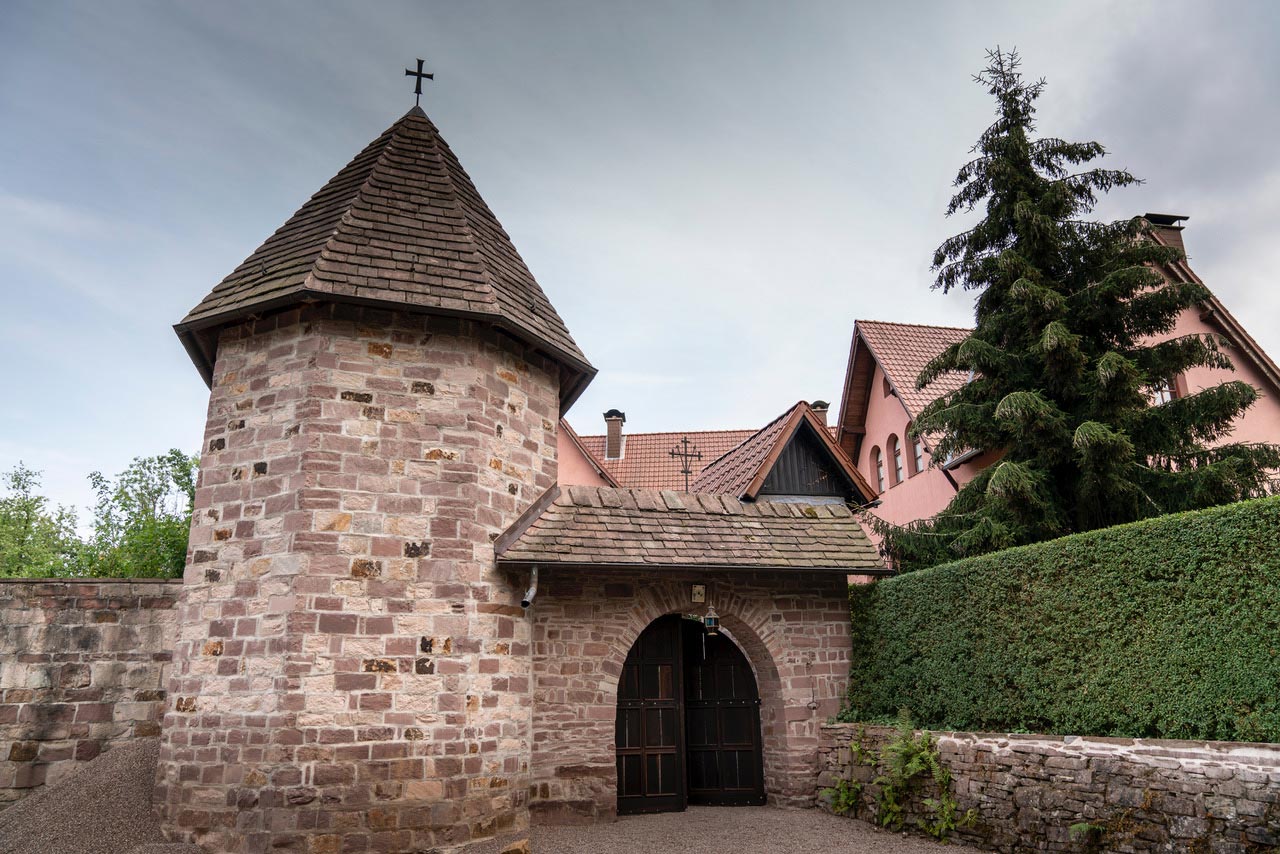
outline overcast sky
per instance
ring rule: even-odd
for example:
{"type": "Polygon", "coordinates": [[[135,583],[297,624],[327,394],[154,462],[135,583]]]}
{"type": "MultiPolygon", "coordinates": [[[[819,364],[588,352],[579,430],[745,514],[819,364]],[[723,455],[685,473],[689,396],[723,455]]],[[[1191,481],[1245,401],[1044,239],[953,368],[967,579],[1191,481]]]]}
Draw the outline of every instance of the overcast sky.
{"type": "Polygon", "coordinates": [[[930,291],[930,251],[964,223],[942,217],[953,176],[993,112],[989,98],[971,79],[989,46],[1018,47],[1028,75],[1049,79],[1040,114],[1042,133],[1103,141],[1110,165],[1128,168],[1148,182],[1108,198],[1099,213],[1113,217],[1149,211],[1189,214],[1186,241],[1193,266],[1268,351],[1280,356],[1280,225],[1280,3],[1126,2],[1121,3],[485,2],[0,2],[0,472],[21,461],[44,472],[46,492],[61,503],[88,504],[88,471],[115,473],[136,456],[200,447],[208,393],[170,327],[366,144],[413,105],[405,67],[421,56],[436,75],[422,101],[600,374],[569,416],[580,433],[600,432],[605,408],[624,409],[629,431],[759,427],[800,398],[838,400],[854,318],[962,325],[971,323],[971,296],[930,291]]]}

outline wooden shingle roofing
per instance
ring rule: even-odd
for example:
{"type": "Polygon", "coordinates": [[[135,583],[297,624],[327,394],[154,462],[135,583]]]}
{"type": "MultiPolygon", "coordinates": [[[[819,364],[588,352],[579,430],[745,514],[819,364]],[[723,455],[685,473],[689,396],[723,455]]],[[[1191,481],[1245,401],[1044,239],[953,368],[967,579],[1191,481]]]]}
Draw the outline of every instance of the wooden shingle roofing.
{"type": "Polygon", "coordinates": [[[174,327],[208,383],[212,374],[218,328],[271,310],[307,301],[344,301],[487,320],[547,353],[569,371],[562,407],[571,402],[595,373],[501,226],[442,137],[422,109],[415,107],[363,150],[174,327]]]}
{"type": "Polygon", "coordinates": [[[742,502],[730,496],[600,487],[555,487],[494,544],[499,566],[568,566],[607,569],[644,568],[703,568],[823,570],[874,574],[888,571],[852,511],[842,504],[816,505],[767,501],[742,502]]]}

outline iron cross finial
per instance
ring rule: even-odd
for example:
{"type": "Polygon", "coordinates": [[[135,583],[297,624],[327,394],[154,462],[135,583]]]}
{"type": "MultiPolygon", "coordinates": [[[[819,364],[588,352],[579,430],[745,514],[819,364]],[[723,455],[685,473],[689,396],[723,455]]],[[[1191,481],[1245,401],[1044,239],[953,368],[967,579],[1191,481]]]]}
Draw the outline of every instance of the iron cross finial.
{"type": "Polygon", "coordinates": [[[405,76],[411,76],[416,78],[415,83],[415,106],[420,106],[420,97],[422,93],[422,79],[433,80],[433,74],[423,72],[424,60],[419,58],[417,61],[417,72],[405,68],[405,76]]]}
{"type": "Polygon", "coordinates": [[[679,446],[669,451],[670,456],[681,460],[680,472],[684,475],[685,492],[689,492],[689,481],[692,471],[690,463],[693,459],[702,460],[702,453],[697,450],[695,445],[691,451],[691,444],[687,436],[681,438],[679,446]]]}

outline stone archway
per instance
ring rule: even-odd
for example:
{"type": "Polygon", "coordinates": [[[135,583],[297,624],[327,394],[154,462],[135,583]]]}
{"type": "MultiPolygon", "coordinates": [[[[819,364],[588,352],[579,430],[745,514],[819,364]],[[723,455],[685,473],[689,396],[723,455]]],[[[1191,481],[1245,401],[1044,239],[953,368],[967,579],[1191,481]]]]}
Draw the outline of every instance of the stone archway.
{"type": "Polygon", "coordinates": [[[700,621],[681,614],[667,614],[650,623],[631,647],[619,682],[615,731],[617,806],[618,814],[679,811],[687,805],[757,805],[765,802],[759,693],[753,669],[740,647],[724,632],[708,632],[700,621]]]}
{"type": "MultiPolygon", "coordinates": [[[[790,796],[794,787],[782,779],[793,764],[788,758],[787,702],[778,665],[788,657],[780,639],[770,628],[770,615],[757,603],[726,592],[708,602],[719,612],[722,628],[743,653],[752,669],[761,700],[760,715],[765,791],[772,802],[790,796]]],[[[663,584],[645,585],[641,601],[633,608],[601,666],[606,676],[601,685],[606,703],[616,708],[619,681],[627,655],[643,631],[656,620],[670,614],[705,612],[707,604],[695,605],[687,601],[688,583],[668,582],[663,584]]]]}
{"type": "Polygon", "coordinates": [[[819,722],[837,711],[847,677],[849,656],[847,594],[842,578],[798,572],[703,571],[682,575],[666,572],[591,572],[584,570],[547,573],[532,613],[534,694],[530,805],[535,822],[550,823],[605,819],[617,814],[617,773],[614,743],[619,681],[628,652],[649,623],[667,614],[705,613],[708,604],[716,608],[726,635],[740,648],[754,674],[759,691],[764,781],[768,803],[785,806],[812,806],[819,722]],[[707,602],[691,602],[691,581],[706,585],[707,602]]]}

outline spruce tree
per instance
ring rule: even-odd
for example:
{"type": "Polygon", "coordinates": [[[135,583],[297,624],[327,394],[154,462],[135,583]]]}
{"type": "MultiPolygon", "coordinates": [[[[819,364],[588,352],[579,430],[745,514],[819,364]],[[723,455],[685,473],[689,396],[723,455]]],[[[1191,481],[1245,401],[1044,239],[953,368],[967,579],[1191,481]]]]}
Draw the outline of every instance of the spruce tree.
{"type": "Polygon", "coordinates": [[[1024,81],[1017,53],[995,50],[985,71],[974,78],[997,100],[997,118],[973,147],[973,158],[959,170],[947,215],[972,211],[985,202],[985,215],[976,226],[945,241],[934,253],[935,289],[976,291],[975,328],[969,336],[934,359],[917,379],[920,389],[946,372],[961,371],[970,378],[960,389],[933,402],[919,416],[912,432],[931,438],[934,463],[971,450],[1004,453],[963,488],[939,516],[904,528],[882,525],[887,550],[902,570],[1171,512],[1205,507],[1267,493],[1280,459],[1280,447],[1227,442],[1233,421],[1255,401],[1258,392],[1245,382],[1232,381],[1157,405],[1152,391],[1193,367],[1231,368],[1217,335],[1169,336],[1180,313],[1210,296],[1200,283],[1165,279],[1158,269],[1182,258],[1181,252],[1154,240],[1144,218],[1105,223],[1087,219],[1101,193],[1140,182],[1127,171],[1087,166],[1105,154],[1102,144],[1035,136],[1035,105],[1046,83],[1024,81]]]}

